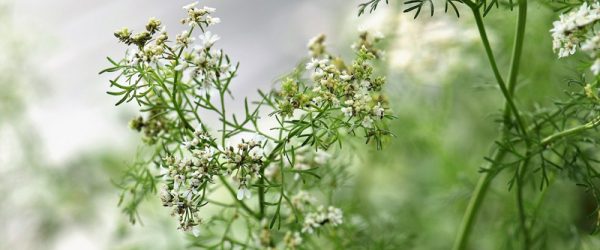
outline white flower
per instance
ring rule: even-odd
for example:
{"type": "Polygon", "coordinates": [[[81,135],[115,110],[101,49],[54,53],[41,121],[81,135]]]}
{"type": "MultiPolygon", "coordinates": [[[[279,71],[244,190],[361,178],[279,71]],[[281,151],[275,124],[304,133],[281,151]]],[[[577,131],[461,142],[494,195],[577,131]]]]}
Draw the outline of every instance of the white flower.
{"type": "Polygon", "coordinates": [[[341,210],[341,209],[330,206],[328,209],[327,214],[327,218],[332,225],[335,226],[339,225],[343,223],[343,214],[341,210]]]}
{"type": "Polygon", "coordinates": [[[592,71],[594,75],[599,75],[600,73],[600,58],[597,58],[594,62],[592,66],[591,67],[591,71],[592,71]]]}
{"type": "Polygon", "coordinates": [[[368,128],[372,128],[373,124],[373,121],[371,117],[369,116],[365,116],[361,124],[362,124],[363,127],[368,128]]]}
{"type": "Polygon", "coordinates": [[[208,16],[206,18],[206,23],[207,21],[208,25],[212,25],[217,24],[221,22],[220,18],[208,16]]]}
{"type": "Polygon", "coordinates": [[[376,106],[373,107],[373,115],[377,116],[375,117],[381,117],[379,118],[383,117],[385,110],[381,105],[381,104],[379,101],[376,106]]]}
{"type": "Polygon", "coordinates": [[[600,20],[600,5],[596,4],[589,6],[585,1],[578,10],[567,13],[560,16],[558,21],[553,22],[553,28],[550,30],[553,38],[553,50],[558,53],[559,58],[568,56],[574,54],[577,48],[577,44],[581,43],[583,37],[593,25],[596,21],[600,20]]]}
{"type": "Polygon", "coordinates": [[[213,13],[217,10],[215,8],[204,6],[203,9],[205,12],[209,13],[213,13]]]}
{"type": "Polygon", "coordinates": [[[237,195],[237,199],[239,200],[243,200],[244,198],[249,199],[251,198],[252,194],[248,188],[244,185],[242,185],[238,190],[237,195]]]}
{"type": "Polygon", "coordinates": [[[348,81],[352,79],[352,75],[350,75],[345,71],[344,70],[340,76],[340,80],[341,79],[345,81],[348,81]]]}
{"type": "Polygon", "coordinates": [[[194,226],[192,230],[192,232],[195,237],[199,237],[200,235],[200,230],[199,226],[194,226]]]}
{"type": "Polygon", "coordinates": [[[199,2],[197,1],[192,3],[191,3],[187,5],[183,6],[183,9],[188,10],[193,8],[198,5],[199,2]]]}
{"type": "Polygon", "coordinates": [[[304,69],[308,70],[312,70],[318,68],[319,64],[319,60],[315,58],[311,58],[311,61],[306,64],[306,68],[304,69]]]}
{"type": "Polygon", "coordinates": [[[203,44],[205,48],[207,48],[211,47],[214,43],[220,39],[219,35],[213,34],[209,31],[204,32],[206,33],[200,35],[199,37],[203,44]]]}
{"type": "Polygon", "coordinates": [[[341,110],[344,114],[346,117],[350,117],[354,114],[353,113],[352,107],[342,107],[341,110]]]}
{"type": "Polygon", "coordinates": [[[185,61],[184,61],[180,63],[173,69],[176,71],[182,71],[188,68],[189,64],[185,61]]]}
{"type": "Polygon", "coordinates": [[[581,49],[586,52],[591,56],[593,57],[597,56],[597,53],[600,49],[600,34],[595,34],[595,35],[587,40],[581,45],[581,49]]]}

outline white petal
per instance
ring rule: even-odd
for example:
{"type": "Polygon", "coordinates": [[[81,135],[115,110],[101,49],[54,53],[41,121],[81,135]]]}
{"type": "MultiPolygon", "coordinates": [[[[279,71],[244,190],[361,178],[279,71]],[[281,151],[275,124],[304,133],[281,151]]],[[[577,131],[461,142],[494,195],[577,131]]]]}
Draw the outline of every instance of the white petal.
{"type": "Polygon", "coordinates": [[[238,189],[237,194],[237,199],[239,200],[243,200],[244,196],[244,190],[242,189],[238,189]]]}
{"type": "Polygon", "coordinates": [[[200,230],[199,226],[195,226],[192,230],[193,235],[196,237],[198,237],[200,234],[200,230]]]}

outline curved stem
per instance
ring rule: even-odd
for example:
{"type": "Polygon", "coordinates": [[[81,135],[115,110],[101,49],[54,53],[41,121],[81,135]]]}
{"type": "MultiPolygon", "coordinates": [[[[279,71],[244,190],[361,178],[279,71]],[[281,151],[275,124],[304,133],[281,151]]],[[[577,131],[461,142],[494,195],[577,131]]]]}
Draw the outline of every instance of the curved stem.
{"type": "Polygon", "coordinates": [[[598,116],[591,121],[585,124],[565,130],[551,135],[545,138],[541,141],[541,146],[546,146],[557,140],[558,140],[567,136],[579,133],[588,129],[590,129],[600,125],[600,116],[598,116]]]}
{"type": "Polygon", "coordinates": [[[467,243],[474,224],[474,221],[481,204],[487,192],[489,186],[492,180],[497,173],[495,169],[498,164],[506,156],[506,150],[499,148],[494,154],[493,159],[489,166],[485,169],[488,170],[481,175],[470,199],[460,227],[452,249],[457,250],[465,249],[467,243]]]}
{"type": "MultiPolygon", "coordinates": [[[[518,109],[509,90],[500,74],[487,34],[486,30],[484,25],[482,16],[479,10],[479,6],[475,5],[469,5],[473,13],[483,45],[495,78],[499,86],[508,106],[515,117],[519,129],[525,137],[527,135],[527,131],[522,118],[518,109]]],[[[522,0],[519,2],[525,2],[528,0],[522,0]]],[[[513,58],[513,60],[521,58],[520,57],[513,58]]],[[[522,20],[523,23],[526,20],[522,20]]],[[[522,38],[519,40],[522,42],[522,38]]],[[[511,65],[515,65],[513,62],[511,65]]],[[[514,71],[515,75],[517,71],[514,71]]]]}
{"type": "MultiPolygon", "coordinates": [[[[517,26],[508,79],[509,79],[508,89],[501,76],[491,48],[479,9],[479,6],[470,0],[464,0],[472,11],[491,67],[497,82],[506,100],[504,111],[504,128],[501,135],[502,139],[506,138],[510,130],[510,122],[511,110],[516,119],[518,127],[526,138],[527,132],[525,125],[513,100],[513,96],[516,86],[520,63],[523,45],[526,20],[527,0],[519,0],[519,13],[517,19],[517,26]]],[[[477,214],[491,182],[497,173],[495,168],[502,160],[507,153],[504,149],[500,147],[492,157],[493,161],[487,169],[488,171],[481,175],[471,197],[464,216],[453,247],[454,250],[460,250],[465,249],[477,214]]]]}

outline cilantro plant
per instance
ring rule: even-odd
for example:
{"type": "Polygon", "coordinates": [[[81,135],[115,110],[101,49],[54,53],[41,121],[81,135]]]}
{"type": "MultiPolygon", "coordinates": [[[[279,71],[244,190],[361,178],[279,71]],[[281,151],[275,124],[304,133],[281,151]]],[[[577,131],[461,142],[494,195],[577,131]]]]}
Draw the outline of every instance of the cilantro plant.
{"type": "Polygon", "coordinates": [[[296,69],[279,83],[279,87],[268,91],[259,91],[261,98],[255,101],[244,100],[244,112],[229,111],[227,103],[234,97],[229,87],[234,83],[239,65],[216,45],[220,37],[209,30],[211,26],[220,23],[220,19],[213,16],[215,9],[194,4],[183,7],[187,14],[180,22],[190,28],[172,37],[159,20],[152,17],[142,31],[135,32],[127,28],[120,29],[113,35],[128,48],[123,59],[108,59],[111,66],[101,72],[114,75],[108,94],[116,96],[119,104],[133,102],[139,106],[140,116],[130,121],[130,127],[140,132],[146,145],[118,185],[122,190],[120,204],[133,223],[139,220],[136,208],[148,197],[157,194],[179,223],[179,229],[194,234],[192,245],[218,249],[241,248],[259,249],[270,248],[298,249],[301,243],[308,248],[317,248],[316,234],[335,235],[337,227],[344,222],[344,215],[332,198],[337,186],[324,183],[343,183],[346,161],[330,157],[342,148],[345,137],[363,137],[366,143],[379,149],[390,135],[385,122],[391,118],[386,97],[382,93],[386,78],[376,74],[372,63],[382,57],[377,44],[382,38],[362,31],[354,47],[354,58],[349,61],[330,53],[325,46],[325,35],[319,35],[308,43],[310,58],[306,65],[296,69]],[[220,126],[212,127],[207,119],[209,112],[217,116],[220,126]]]}
{"type": "MultiPolygon", "coordinates": [[[[352,137],[361,137],[370,146],[381,149],[392,135],[386,122],[392,118],[389,100],[383,93],[387,81],[375,65],[385,55],[379,44],[384,37],[361,30],[353,47],[354,56],[350,61],[331,53],[325,45],[326,35],[318,35],[307,44],[310,58],[279,81],[275,90],[259,91],[259,100],[245,100],[242,112],[228,110],[228,104],[234,96],[229,87],[234,84],[239,64],[216,46],[221,38],[208,29],[219,22],[212,7],[199,7],[195,3],[184,7],[187,14],[181,22],[190,28],[172,38],[158,19],[151,18],[143,31],[134,32],[125,27],[114,34],[127,48],[124,59],[109,59],[111,66],[101,72],[114,75],[109,93],[118,98],[117,104],[132,102],[138,105],[141,115],[131,121],[130,127],[140,132],[145,146],[118,185],[122,190],[120,205],[134,223],[139,220],[137,209],[142,201],[157,194],[179,223],[179,229],[193,233],[192,245],[210,248],[251,248],[319,249],[322,240],[339,240],[342,234],[345,215],[333,198],[337,187],[348,178],[345,167],[351,159],[331,156],[340,152],[352,137]],[[218,121],[209,121],[212,114],[218,121]]],[[[600,123],[598,85],[600,69],[600,36],[597,31],[600,15],[600,3],[596,1],[542,1],[544,5],[560,13],[548,34],[554,41],[549,45],[560,59],[582,51],[584,68],[577,73],[580,77],[569,80],[564,96],[553,104],[542,107],[531,105],[518,96],[525,44],[537,42],[527,39],[528,0],[444,0],[443,11],[462,17],[465,10],[473,17],[491,73],[505,103],[500,114],[498,134],[480,172],[480,178],[471,194],[452,249],[467,249],[473,236],[477,216],[494,180],[507,177],[508,191],[514,195],[517,230],[515,244],[524,249],[539,248],[543,230],[538,230],[537,215],[549,187],[559,178],[575,183],[594,198],[597,215],[600,202],[597,165],[598,129],[600,123]],[[498,59],[486,26],[486,18],[502,6],[516,15],[512,46],[503,52],[510,58],[505,66],[498,59]]],[[[435,15],[440,3],[429,0],[409,0],[404,2],[404,11],[417,18],[424,13],[435,15]]],[[[359,5],[359,15],[376,10],[383,0],[371,0],[359,5]]]]}

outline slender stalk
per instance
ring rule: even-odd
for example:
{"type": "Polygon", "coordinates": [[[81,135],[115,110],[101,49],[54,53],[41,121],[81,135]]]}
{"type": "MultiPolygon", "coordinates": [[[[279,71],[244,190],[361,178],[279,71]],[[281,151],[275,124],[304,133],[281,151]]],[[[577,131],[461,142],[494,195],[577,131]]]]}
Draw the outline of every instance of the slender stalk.
{"type": "Polygon", "coordinates": [[[252,216],[258,220],[260,220],[261,219],[259,215],[251,209],[241,200],[236,199],[236,192],[222,175],[219,175],[219,178],[223,184],[229,192],[234,198],[235,201],[239,204],[240,204],[242,208],[252,216]]]}
{"type": "Polygon", "coordinates": [[[568,129],[551,135],[545,138],[541,141],[541,146],[546,146],[550,144],[555,141],[568,136],[579,133],[592,128],[597,127],[600,123],[600,116],[597,117],[591,121],[585,124],[568,129]]]}
{"type": "MultiPolygon", "coordinates": [[[[518,0],[518,6],[517,25],[515,33],[515,37],[511,63],[509,71],[508,84],[509,92],[513,97],[516,86],[523,46],[527,14],[527,0],[518,0]]],[[[526,170],[529,164],[530,159],[529,157],[531,148],[531,144],[529,140],[525,139],[526,149],[526,157],[517,169],[516,182],[516,195],[515,195],[519,216],[520,225],[523,236],[523,249],[529,249],[530,243],[530,235],[527,223],[527,216],[525,210],[523,198],[523,179],[526,174],[526,170]]],[[[505,121],[510,120],[510,110],[507,103],[505,106],[505,121]]],[[[527,131],[525,128],[524,135],[527,138],[527,131]]]]}
{"type": "MultiPolygon", "coordinates": [[[[508,106],[514,114],[519,129],[525,137],[527,133],[526,128],[522,119],[519,111],[513,99],[512,95],[509,91],[503,79],[500,74],[486,31],[482,16],[479,9],[479,5],[474,4],[471,2],[467,2],[467,4],[471,9],[473,13],[483,45],[495,78],[499,86],[508,106]]],[[[519,57],[514,57],[513,60],[521,58],[519,57]]],[[[512,62],[511,65],[515,65],[512,62]]],[[[523,22],[526,20],[522,20],[523,22]]]]}
{"type": "MultiPolygon", "coordinates": [[[[477,4],[469,0],[465,0],[465,3],[471,8],[491,67],[497,82],[506,100],[504,111],[504,128],[500,137],[504,140],[510,131],[510,118],[512,110],[517,121],[518,128],[522,131],[523,135],[527,136],[527,130],[513,99],[514,92],[516,87],[524,38],[524,34],[526,21],[527,0],[519,0],[519,13],[517,19],[517,26],[508,79],[508,89],[501,76],[491,48],[479,9],[477,4]]],[[[453,250],[460,250],[465,249],[477,214],[491,182],[497,173],[495,169],[497,165],[501,162],[506,154],[505,149],[501,148],[496,151],[486,172],[481,175],[471,197],[454,243],[453,250]]],[[[530,142],[526,142],[528,146],[530,142]]]]}
{"type": "Polygon", "coordinates": [[[259,196],[258,202],[259,204],[259,216],[261,219],[264,218],[265,214],[265,194],[264,185],[265,187],[264,174],[265,168],[261,168],[260,171],[260,177],[258,182],[259,186],[258,196],[259,196]]]}
{"type": "Polygon", "coordinates": [[[516,201],[519,215],[519,219],[522,235],[523,233],[523,249],[529,249],[530,243],[531,238],[530,237],[529,230],[526,223],[527,217],[524,206],[523,195],[523,179],[525,172],[530,160],[529,151],[528,151],[525,159],[521,163],[517,169],[516,182],[516,201]]]}
{"type": "Polygon", "coordinates": [[[486,194],[492,180],[497,173],[495,169],[498,163],[502,161],[506,154],[506,150],[500,148],[495,151],[489,166],[484,169],[488,170],[481,175],[470,199],[464,216],[452,249],[455,250],[460,250],[465,249],[474,224],[475,217],[486,194]]]}
{"type": "MultiPolygon", "coordinates": [[[[517,79],[520,67],[520,59],[522,54],[524,39],[525,30],[527,15],[527,0],[520,0],[518,8],[517,25],[515,35],[514,45],[511,58],[511,64],[509,69],[508,84],[508,90],[510,95],[514,96],[515,89],[517,84],[517,79]]],[[[507,122],[510,118],[511,110],[508,102],[507,102],[504,109],[505,111],[504,117],[507,122]]]]}

